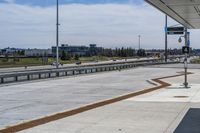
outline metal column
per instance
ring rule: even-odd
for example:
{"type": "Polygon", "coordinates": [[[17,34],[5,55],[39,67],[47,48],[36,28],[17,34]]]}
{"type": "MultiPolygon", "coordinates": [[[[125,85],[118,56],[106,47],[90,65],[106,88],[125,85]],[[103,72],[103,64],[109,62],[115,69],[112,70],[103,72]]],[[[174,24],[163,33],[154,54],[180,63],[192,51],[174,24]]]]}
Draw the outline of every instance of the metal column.
{"type": "Polygon", "coordinates": [[[165,62],[167,62],[168,56],[168,43],[167,39],[168,39],[167,33],[168,21],[168,17],[169,16],[165,15],[165,62]]]}
{"type": "MultiPolygon", "coordinates": [[[[183,83],[186,89],[187,88],[188,88],[187,73],[188,65],[187,61],[188,55],[189,54],[185,53],[184,65],[185,75],[184,74],[185,78],[184,83],[183,83]]],[[[185,26],[185,46],[188,46],[188,38],[187,29],[185,26]]]]}

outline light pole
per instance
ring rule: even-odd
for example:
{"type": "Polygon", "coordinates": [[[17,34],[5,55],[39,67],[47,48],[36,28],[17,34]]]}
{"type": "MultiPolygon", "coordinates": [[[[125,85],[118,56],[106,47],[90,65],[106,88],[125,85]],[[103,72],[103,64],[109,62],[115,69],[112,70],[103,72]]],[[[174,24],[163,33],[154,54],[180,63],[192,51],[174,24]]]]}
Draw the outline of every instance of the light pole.
{"type": "Polygon", "coordinates": [[[56,12],[57,12],[56,15],[56,68],[60,67],[59,66],[59,0],[57,0],[57,2],[56,6],[57,4],[56,9],[57,7],[56,12]]]}
{"type": "Polygon", "coordinates": [[[140,51],[140,47],[141,43],[140,45],[141,41],[140,38],[141,40],[141,35],[138,35],[138,40],[139,38],[138,43],[138,48],[140,51]]]}

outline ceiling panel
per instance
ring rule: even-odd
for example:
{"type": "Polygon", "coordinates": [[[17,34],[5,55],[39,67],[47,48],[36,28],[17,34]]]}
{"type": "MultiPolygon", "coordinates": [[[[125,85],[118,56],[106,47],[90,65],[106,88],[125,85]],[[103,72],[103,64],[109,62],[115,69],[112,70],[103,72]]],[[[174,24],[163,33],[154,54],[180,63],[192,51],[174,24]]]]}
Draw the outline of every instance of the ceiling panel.
{"type": "Polygon", "coordinates": [[[178,22],[187,27],[191,29],[200,29],[200,0],[145,0],[149,3],[155,7],[168,15],[174,19],[178,22]]]}

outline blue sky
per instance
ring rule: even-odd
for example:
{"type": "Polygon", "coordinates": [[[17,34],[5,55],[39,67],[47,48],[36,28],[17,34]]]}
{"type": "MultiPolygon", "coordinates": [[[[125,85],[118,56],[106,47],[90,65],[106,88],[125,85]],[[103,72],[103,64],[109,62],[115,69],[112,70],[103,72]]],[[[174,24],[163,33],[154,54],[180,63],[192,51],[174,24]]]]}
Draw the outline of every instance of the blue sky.
{"type": "MultiPolygon", "coordinates": [[[[150,5],[141,0],[60,0],[61,4],[60,9],[60,44],[79,45],[88,45],[91,43],[95,43],[100,46],[111,48],[120,47],[127,47],[138,48],[138,35],[141,35],[141,48],[164,48],[164,21],[165,15],[150,5]]],[[[0,0],[0,13],[1,17],[0,22],[0,48],[10,47],[29,48],[49,48],[56,44],[56,15],[55,0],[0,0]]],[[[199,41],[199,30],[191,31],[191,43],[193,47],[200,48],[199,41]]],[[[184,44],[178,44],[178,36],[169,36],[169,48],[181,48],[184,44]]],[[[170,19],[169,25],[178,24],[170,19]]]]}
{"type": "MultiPolygon", "coordinates": [[[[142,4],[143,2],[143,0],[59,0],[59,3],[62,4],[106,4],[110,3],[125,4],[131,4],[129,3],[136,4],[142,4]]],[[[1,0],[0,2],[6,3],[10,3],[13,2],[19,4],[25,4],[35,6],[51,6],[56,4],[56,0],[1,0]]]]}

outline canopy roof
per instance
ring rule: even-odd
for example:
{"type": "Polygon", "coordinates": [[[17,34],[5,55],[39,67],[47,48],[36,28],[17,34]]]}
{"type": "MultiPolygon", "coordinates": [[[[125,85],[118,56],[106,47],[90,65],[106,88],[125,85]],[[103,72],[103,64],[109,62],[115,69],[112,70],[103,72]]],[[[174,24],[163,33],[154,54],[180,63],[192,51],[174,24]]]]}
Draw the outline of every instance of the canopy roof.
{"type": "Polygon", "coordinates": [[[190,29],[200,29],[200,0],[144,0],[147,2],[163,12],[174,19],[178,22],[190,29]]]}

